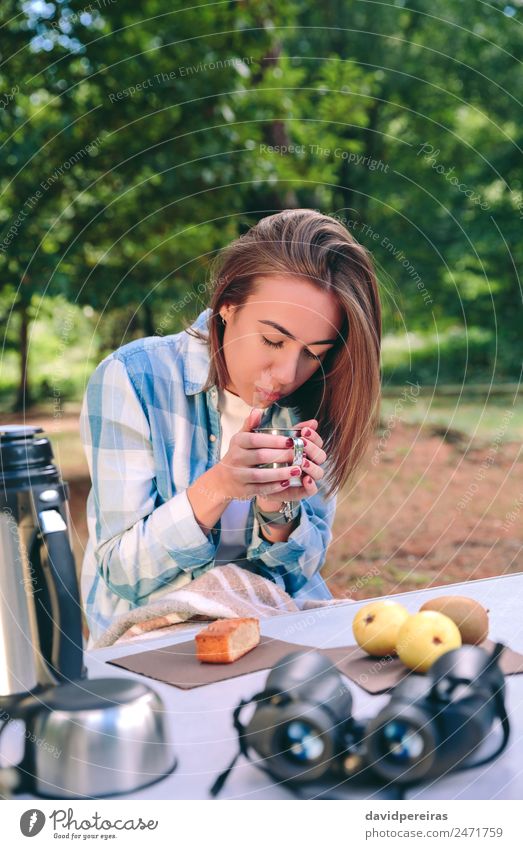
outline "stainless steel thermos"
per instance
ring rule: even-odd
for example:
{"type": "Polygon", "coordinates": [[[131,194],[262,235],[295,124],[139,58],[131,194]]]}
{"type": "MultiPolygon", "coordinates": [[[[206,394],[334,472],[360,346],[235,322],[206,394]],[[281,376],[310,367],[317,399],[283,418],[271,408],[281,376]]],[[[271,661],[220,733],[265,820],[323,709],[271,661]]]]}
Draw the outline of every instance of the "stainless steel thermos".
{"type": "Polygon", "coordinates": [[[49,440],[41,435],[42,427],[0,426],[0,587],[0,700],[4,701],[49,685],[80,678],[84,675],[83,664],[81,608],[74,559],[70,544],[67,523],[68,486],[61,479],[53,460],[53,453],[49,440]]]}

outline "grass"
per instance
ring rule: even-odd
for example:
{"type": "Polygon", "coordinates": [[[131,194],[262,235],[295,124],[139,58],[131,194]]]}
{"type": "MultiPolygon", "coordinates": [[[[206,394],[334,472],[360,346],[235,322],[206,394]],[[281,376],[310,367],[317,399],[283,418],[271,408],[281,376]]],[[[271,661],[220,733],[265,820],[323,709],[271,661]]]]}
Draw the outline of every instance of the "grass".
{"type": "Polygon", "coordinates": [[[497,395],[490,398],[478,398],[441,395],[422,391],[417,398],[402,400],[403,386],[388,390],[382,400],[381,409],[381,421],[384,428],[390,425],[391,420],[397,419],[405,424],[419,427],[447,429],[460,432],[470,439],[489,440],[498,438],[501,442],[522,440],[523,436],[523,399],[520,395],[515,401],[512,395],[497,395]]]}

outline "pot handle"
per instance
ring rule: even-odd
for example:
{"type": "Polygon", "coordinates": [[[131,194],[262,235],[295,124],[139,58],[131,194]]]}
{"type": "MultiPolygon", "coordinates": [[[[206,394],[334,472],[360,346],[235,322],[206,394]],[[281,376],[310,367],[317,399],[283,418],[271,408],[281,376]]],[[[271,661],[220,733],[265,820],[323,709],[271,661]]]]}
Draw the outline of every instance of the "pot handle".
{"type": "MultiPolygon", "coordinates": [[[[28,793],[34,793],[34,777],[33,773],[34,766],[30,748],[26,738],[22,759],[18,764],[0,768],[0,799],[9,799],[14,798],[15,794],[28,793]]],[[[26,725],[26,734],[31,716],[46,708],[42,706],[40,698],[48,689],[44,687],[39,687],[31,693],[6,704],[4,708],[0,708],[0,744],[3,735],[10,722],[16,720],[21,721],[26,725]]]]}

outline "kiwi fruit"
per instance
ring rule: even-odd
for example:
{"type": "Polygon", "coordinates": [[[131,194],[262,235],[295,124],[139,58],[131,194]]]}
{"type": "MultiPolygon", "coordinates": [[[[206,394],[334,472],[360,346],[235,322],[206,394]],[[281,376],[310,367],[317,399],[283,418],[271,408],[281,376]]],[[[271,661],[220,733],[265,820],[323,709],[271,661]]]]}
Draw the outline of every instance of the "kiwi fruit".
{"type": "Polygon", "coordinates": [[[449,617],[458,627],[464,644],[480,644],[488,637],[489,627],[488,611],[478,602],[471,598],[460,596],[440,596],[424,603],[420,609],[421,611],[428,610],[438,611],[449,617]]]}

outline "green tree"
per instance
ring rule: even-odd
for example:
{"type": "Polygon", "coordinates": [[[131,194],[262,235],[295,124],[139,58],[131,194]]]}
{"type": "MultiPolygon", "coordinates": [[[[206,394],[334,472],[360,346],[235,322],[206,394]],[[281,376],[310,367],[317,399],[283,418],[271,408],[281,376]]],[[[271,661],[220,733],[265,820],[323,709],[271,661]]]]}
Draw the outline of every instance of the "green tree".
{"type": "MultiPolygon", "coordinates": [[[[121,342],[130,326],[150,334],[184,303],[188,285],[194,287],[195,299],[207,300],[194,286],[204,275],[209,257],[229,238],[235,237],[243,207],[243,187],[250,183],[254,156],[244,145],[245,131],[235,117],[237,101],[252,97],[257,77],[273,43],[272,26],[276,3],[207,4],[194,9],[164,0],[149,0],[138,8],[104,0],[88,13],[83,2],[20,4],[11,0],[2,7],[4,36],[10,49],[1,86],[6,91],[16,80],[18,95],[4,127],[2,188],[4,250],[0,256],[2,279],[17,290],[16,306],[26,317],[32,299],[60,293],[76,302],[88,304],[101,313],[124,308],[131,311],[121,342]],[[12,229],[20,207],[29,209],[21,227],[12,229]]],[[[19,408],[28,401],[26,346],[22,346],[19,408]]],[[[277,4],[279,20],[292,19],[292,6],[286,2],[277,4]]],[[[194,313],[195,301],[189,301],[186,311],[194,313]]]]}

